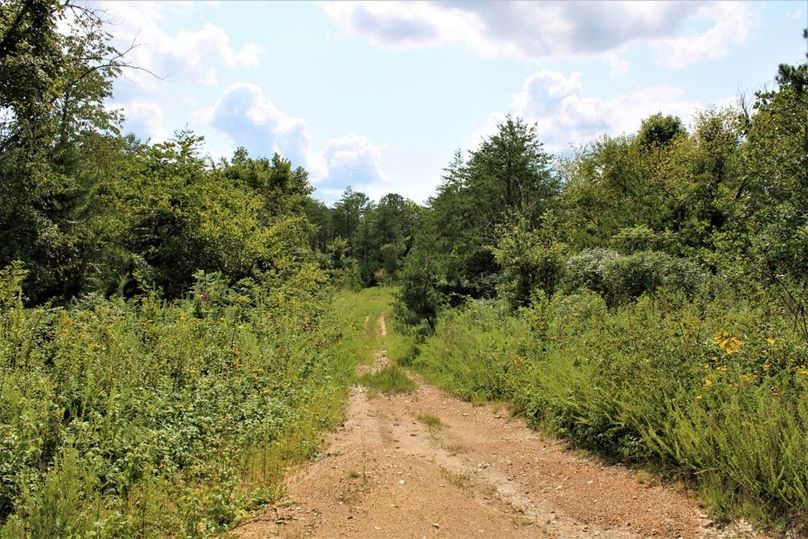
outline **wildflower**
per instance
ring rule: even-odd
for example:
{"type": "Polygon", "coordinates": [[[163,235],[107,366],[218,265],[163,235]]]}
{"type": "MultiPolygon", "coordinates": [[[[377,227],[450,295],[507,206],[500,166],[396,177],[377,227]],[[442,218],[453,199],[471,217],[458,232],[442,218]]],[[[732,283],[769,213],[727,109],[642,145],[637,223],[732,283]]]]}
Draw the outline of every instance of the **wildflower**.
{"type": "Polygon", "coordinates": [[[739,351],[742,344],[742,341],[737,337],[729,333],[722,333],[715,337],[714,341],[716,345],[724,351],[727,355],[731,355],[739,351]]]}
{"type": "Polygon", "coordinates": [[[768,338],[766,339],[767,343],[771,346],[774,346],[776,342],[776,339],[772,338],[768,338]]]}
{"type": "Polygon", "coordinates": [[[709,387],[713,385],[713,381],[708,377],[709,378],[705,378],[704,385],[705,387],[709,387]]]}
{"type": "Polygon", "coordinates": [[[804,368],[798,369],[798,374],[806,376],[808,376],[808,369],[804,368]]]}

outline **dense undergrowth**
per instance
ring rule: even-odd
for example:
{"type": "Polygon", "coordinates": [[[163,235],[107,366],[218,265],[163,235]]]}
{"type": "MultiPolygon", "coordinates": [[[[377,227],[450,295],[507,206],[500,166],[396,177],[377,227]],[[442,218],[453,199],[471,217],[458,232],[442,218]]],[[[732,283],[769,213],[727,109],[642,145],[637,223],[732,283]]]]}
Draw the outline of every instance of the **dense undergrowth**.
{"type": "Polygon", "coordinates": [[[575,445],[611,458],[646,466],[692,480],[709,508],[720,518],[742,515],[780,526],[804,526],[808,512],[808,349],[787,319],[768,309],[766,304],[722,294],[710,300],[688,301],[680,295],[662,293],[610,310],[599,294],[585,290],[572,294],[538,298],[532,306],[511,314],[504,302],[476,301],[459,310],[446,311],[413,362],[433,381],[469,400],[507,399],[535,425],[566,438],[575,445]]]}
{"type": "Polygon", "coordinates": [[[217,534],[278,495],[284,467],[315,454],[323,431],[339,417],[341,404],[355,364],[373,344],[364,322],[380,301],[363,301],[352,293],[327,294],[315,292],[322,284],[301,274],[295,282],[257,284],[249,281],[230,289],[215,275],[199,274],[190,297],[171,303],[150,295],[135,301],[93,298],[70,307],[22,307],[18,285],[23,275],[7,271],[3,278],[0,334],[0,537],[50,537],[203,536],[217,534]]]}

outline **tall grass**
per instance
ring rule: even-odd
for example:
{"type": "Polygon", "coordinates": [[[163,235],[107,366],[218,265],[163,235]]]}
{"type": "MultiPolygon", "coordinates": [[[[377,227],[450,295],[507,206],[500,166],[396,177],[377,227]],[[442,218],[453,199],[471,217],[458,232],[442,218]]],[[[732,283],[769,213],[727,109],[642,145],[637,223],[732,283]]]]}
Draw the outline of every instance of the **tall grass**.
{"type": "Polygon", "coordinates": [[[278,495],[285,466],[315,454],[320,444],[320,433],[339,418],[341,404],[358,360],[365,355],[368,341],[363,318],[382,300],[343,293],[332,295],[324,292],[316,271],[273,286],[245,283],[229,289],[215,276],[199,276],[197,286],[186,300],[168,303],[152,296],[129,302],[92,298],[68,308],[22,308],[18,279],[9,270],[2,275],[0,331],[0,537],[55,537],[208,536],[220,533],[278,495]]]}
{"type": "Polygon", "coordinates": [[[731,297],[721,297],[702,304],[671,296],[645,297],[636,303],[610,311],[598,294],[584,292],[540,301],[535,306],[512,315],[497,303],[475,302],[460,311],[449,311],[440,318],[435,335],[423,346],[416,364],[427,377],[465,398],[509,399],[535,424],[609,458],[652,466],[690,478],[718,518],[741,514],[778,525],[805,525],[808,514],[808,352],[784,316],[731,297]]]}

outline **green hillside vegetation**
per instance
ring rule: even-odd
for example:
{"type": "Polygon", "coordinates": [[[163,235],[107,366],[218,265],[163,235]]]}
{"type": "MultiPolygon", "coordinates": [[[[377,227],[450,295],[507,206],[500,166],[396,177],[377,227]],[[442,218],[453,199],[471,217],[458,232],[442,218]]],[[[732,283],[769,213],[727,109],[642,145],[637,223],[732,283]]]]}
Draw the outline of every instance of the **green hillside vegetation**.
{"type": "MultiPolygon", "coordinates": [[[[92,12],[52,0],[0,3],[0,537],[217,536],[278,497],[286,467],[318,454],[322,432],[336,424],[357,363],[370,361],[379,341],[374,323],[391,302],[390,285],[397,289],[387,355],[466,399],[507,399],[534,424],[604,456],[689,480],[718,517],[742,515],[782,527],[808,524],[808,64],[780,65],[774,85],[735,108],[703,111],[690,126],[661,113],[645,119],[637,133],[598,139],[566,156],[551,156],[543,147],[535,126],[510,115],[476,149],[454,155],[435,194],[424,206],[392,193],[375,202],[350,188],[331,206],[314,198],[307,172],[280,156],[250,156],[244,148],[217,162],[205,156],[204,139],[186,130],[157,145],[120,131],[122,116],[106,107],[114,79],[131,68],[124,53],[111,47],[102,21],[92,12]]],[[[380,389],[406,389],[404,371],[393,365],[378,381],[380,389]]]]}

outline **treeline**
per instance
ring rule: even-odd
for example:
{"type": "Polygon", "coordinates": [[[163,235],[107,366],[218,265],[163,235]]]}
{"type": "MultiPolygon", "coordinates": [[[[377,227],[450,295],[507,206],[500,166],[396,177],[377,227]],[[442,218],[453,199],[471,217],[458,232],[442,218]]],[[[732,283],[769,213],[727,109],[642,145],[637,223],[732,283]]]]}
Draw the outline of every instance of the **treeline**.
{"type": "Polygon", "coordinates": [[[645,119],[637,134],[602,138],[576,150],[574,157],[552,157],[544,151],[534,126],[509,116],[492,136],[467,155],[459,153],[446,169],[442,185],[430,201],[412,251],[404,264],[404,304],[412,317],[433,324],[440,305],[453,304],[465,298],[504,297],[513,308],[528,305],[537,291],[547,295],[584,286],[603,294],[611,306],[631,300],[664,284],[695,295],[710,276],[725,275],[733,287],[768,291],[780,297],[807,339],[804,316],[808,261],[808,244],[805,239],[808,202],[808,128],[806,124],[806,65],[780,67],[775,90],[757,93],[752,105],[744,109],[707,110],[699,114],[688,131],[678,118],[658,114],[645,119]]]}
{"type": "Polygon", "coordinates": [[[571,157],[554,157],[545,152],[533,125],[509,116],[476,149],[453,158],[434,197],[430,200],[399,275],[398,316],[410,326],[410,344],[393,351],[400,361],[413,363],[435,382],[472,401],[507,400],[532,423],[608,458],[641,465],[690,482],[718,518],[744,516],[802,534],[808,525],[808,109],[808,64],[780,65],[774,86],[735,108],[702,111],[688,127],[679,118],[657,114],[645,119],[636,134],[601,138],[577,149],[571,157]]]}
{"type": "Polygon", "coordinates": [[[397,194],[386,194],[376,203],[367,196],[348,187],[332,208],[319,201],[313,204],[307,215],[316,228],[313,246],[325,256],[325,266],[330,270],[335,282],[343,286],[354,287],[392,284],[412,246],[424,209],[416,203],[397,194]]]}
{"type": "Polygon", "coordinates": [[[420,207],[392,193],[374,204],[363,194],[348,190],[332,209],[314,199],[307,172],[277,155],[270,158],[252,157],[239,148],[231,158],[214,161],[204,157],[203,139],[189,132],[180,132],[167,142],[153,145],[120,133],[121,116],[105,106],[114,78],[130,67],[124,54],[110,47],[100,18],[84,7],[52,1],[5,3],[0,9],[0,106],[3,110],[0,140],[0,268],[18,260],[28,271],[24,287],[27,304],[36,305],[49,301],[59,304],[94,293],[128,298],[156,289],[166,298],[179,298],[190,289],[195,271],[220,272],[232,283],[269,274],[283,276],[303,263],[312,264],[354,287],[388,281],[409,249],[420,207]],[[58,31],[59,20],[73,20],[68,34],[58,31]]]}

